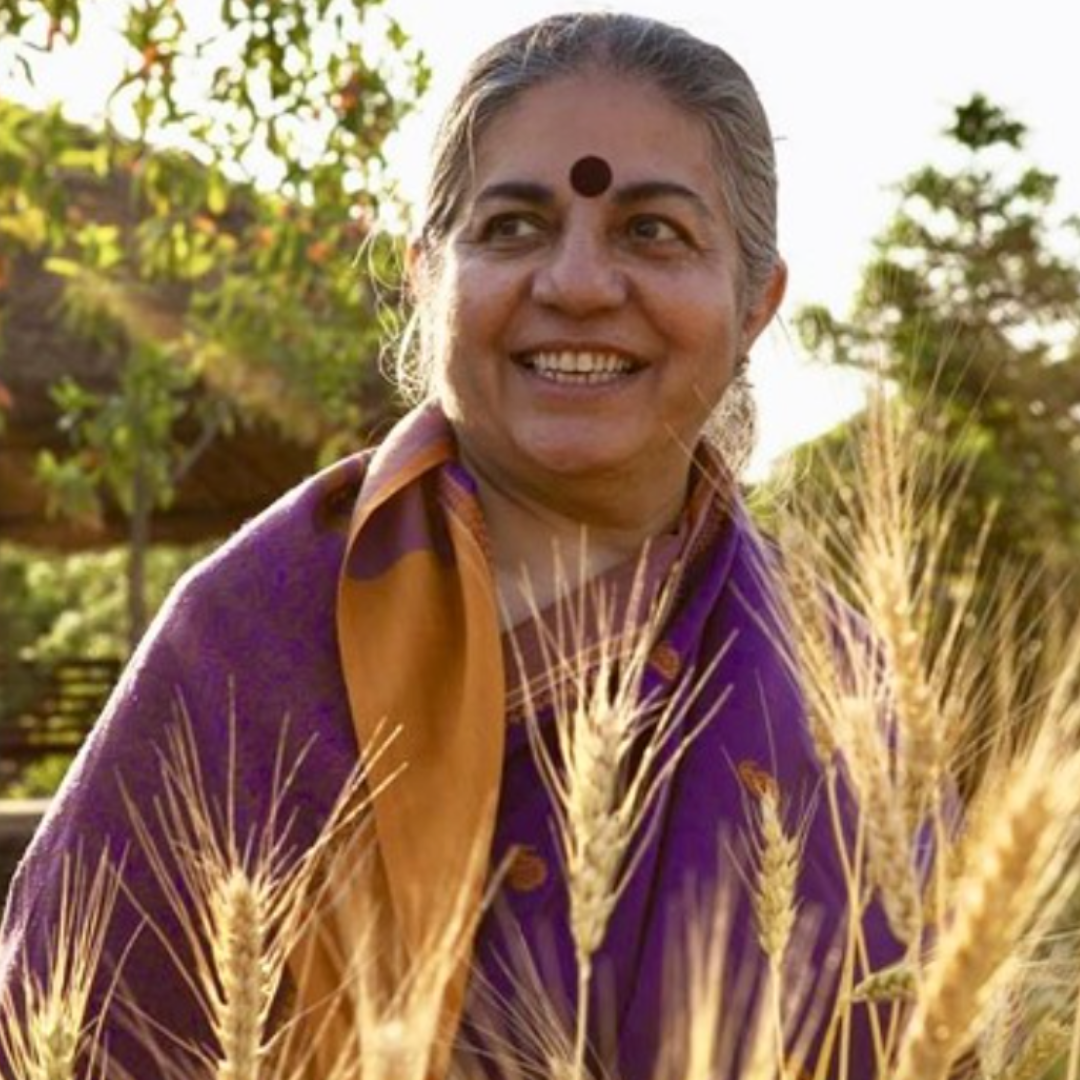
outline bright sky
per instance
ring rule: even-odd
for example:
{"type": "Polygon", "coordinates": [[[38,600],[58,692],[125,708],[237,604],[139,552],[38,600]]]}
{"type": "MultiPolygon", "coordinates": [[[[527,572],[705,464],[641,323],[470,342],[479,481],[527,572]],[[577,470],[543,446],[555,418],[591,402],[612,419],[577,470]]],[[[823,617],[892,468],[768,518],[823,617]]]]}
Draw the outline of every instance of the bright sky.
{"type": "MultiPolygon", "coordinates": [[[[781,246],[791,272],[786,313],[807,302],[824,302],[842,312],[852,293],[871,241],[896,207],[889,185],[936,155],[951,106],[980,90],[1031,128],[1029,151],[1036,164],[1061,176],[1061,205],[1080,212],[1080,138],[1075,109],[1080,105],[1080,9],[1073,0],[907,0],[902,6],[871,0],[623,0],[622,9],[667,19],[722,45],[746,67],[760,91],[777,137],[781,188],[781,246]]],[[[386,0],[387,7],[427,52],[436,80],[427,104],[395,143],[394,164],[405,193],[417,197],[422,185],[426,149],[436,118],[468,60],[487,44],[534,19],[574,6],[574,1],[516,0],[513,4],[386,0]]],[[[781,449],[825,429],[859,402],[855,381],[805,361],[796,340],[779,325],[755,351],[752,371],[762,409],[762,437],[756,461],[757,472],[781,449]]],[[[53,85],[58,93],[88,101],[93,73],[80,65],[74,90],[70,63],[53,85]]],[[[183,9],[216,5],[216,0],[179,0],[183,9]]],[[[592,10],[605,6],[581,0],[577,6],[592,10]]]]}
{"type": "MultiPolygon", "coordinates": [[[[840,313],[846,309],[874,236],[889,219],[897,202],[889,186],[936,155],[952,106],[980,90],[1030,127],[1030,155],[1042,167],[1061,176],[1061,204],[1080,213],[1080,69],[1076,44],[1080,39],[1080,7],[1071,0],[1028,0],[1020,5],[999,0],[907,0],[903,5],[867,0],[623,0],[620,9],[667,19],[725,47],[748,70],[762,96],[777,139],[781,185],[780,244],[791,270],[786,314],[809,302],[824,302],[840,313]]],[[[779,451],[828,427],[862,400],[858,380],[807,361],[782,319],[756,349],[751,370],[761,409],[761,438],[753,469],[759,474],[779,451]]],[[[532,20],[574,6],[554,0],[527,0],[476,7],[475,19],[453,4],[439,17],[434,0],[391,0],[391,8],[434,60],[436,84],[425,112],[406,131],[399,150],[409,190],[419,193],[424,151],[436,116],[470,58],[486,45],[532,20]]],[[[589,11],[612,7],[585,1],[576,5],[589,11]]]]}

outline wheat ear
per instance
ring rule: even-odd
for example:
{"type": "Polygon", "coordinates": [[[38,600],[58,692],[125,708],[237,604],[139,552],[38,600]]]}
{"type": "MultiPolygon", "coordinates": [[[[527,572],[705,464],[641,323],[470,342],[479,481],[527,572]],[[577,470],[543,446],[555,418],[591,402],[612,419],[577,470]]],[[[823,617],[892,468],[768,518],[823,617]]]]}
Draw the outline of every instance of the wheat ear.
{"type": "Polygon", "coordinates": [[[1003,1071],[992,1080],[1044,1080],[1051,1066],[1063,1058],[1068,1050],[1071,1032],[1069,1027],[1054,1017],[1044,1017],[1026,1039],[1016,1054],[1003,1071]]]}
{"type": "Polygon", "coordinates": [[[710,1080],[716,1076],[740,1075],[738,1060],[775,1060],[775,1045],[763,1011],[752,990],[752,978],[740,978],[733,970],[729,951],[735,906],[733,888],[723,880],[707,891],[700,886],[687,894],[684,908],[679,911],[678,925],[673,925],[668,939],[673,943],[665,959],[664,1033],[655,1080],[710,1080]]]}
{"type": "Polygon", "coordinates": [[[845,696],[838,704],[838,714],[844,717],[842,742],[861,810],[861,823],[866,832],[870,876],[879,889],[887,919],[895,935],[909,947],[918,944],[922,929],[921,901],[913,858],[914,839],[889,770],[888,751],[881,729],[881,710],[877,697],[860,693],[845,696]]]}
{"type": "Polygon", "coordinates": [[[785,1061],[785,1032],[783,995],[784,963],[796,919],[797,908],[796,889],[800,858],[798,837],[786,832],[781,812],[778,792],[773,785],[768,785],[758,798],[756,814],[756,836],[753,842],[756,865],[752,893],[753,906],[758,939],[768,963],[768,989],[778,1061],[785,1061]]]}
{"type": "Polygon", "coordinates": [[[90,1014],[90,997],[119,885],[119,872],[104,853],[92,874],[88,874],[80,854],[64,857],[58,920],[50,942],[46,971],[39,976],[24,960],[18,995],[9,987],[0,996],[0,1050],[14,1071],[14,1080],[72,1080],[103,1076],[103,1066],[98,1056],[98,1035],[112,993],[106,992],[99,1016],[90,1014]]]}
{"type": "Polygon", "coordinates": [[[642,597],[645,559],[641,559],[625,626],[617,628],[613,601],[599,589],[581,589],[578,610],[561,605],[558,635],[544,642],[549,689],[554,700],[557,750],[552,752],[543,739],[533,700],[526,698],[528,730],[539,772],[550,794],[558,823],[570,900],[570,921],[578,968],[578,1000],[575,1061],[577,1073],[584,1073],[593,957],[602,943],[611,915],[637,864],[630,847],[650,818],[670,776],[695,737],[723,703],[718,699],[695,729],[683,730],[686,713],[713,667],[692,687],[680,687],[660,703],[643,700],[644,677],[670,597],[662,596],[647,615],[642,597]],[[588,653],[585,648],[587,611],[596,611],[600,643],[588,653]],[[634,770],[630,766],[632,751],[639,754],[634,770]]]}
{"type": "Polygon", "coordinates": [[[907,959],[896,964],[877,970],[866,977],[852,990],[851,997],[852,1002],[887,1002],[901,1000],[913,1000],[917,997],[918,981],[918,972],[914,963],[907,959]]]}
{"type": "Polygon", "coordinates": [[[785,624],[791,632],[796,655],[792,659],[806,700],[808,727],[818,760],[827,773],[834,770],[838,748],[831,722],[832,707],[840,691],[841,681],[837,643],[830,639],[831,616],[827,606],[828,600],[821,581],[814,575],[813,562],[821,560],[820,549],[807,528],[793,520],[783,523],[781,535],[787,615],[785,624]]]}
{"type": "MultiPolygon", "coordinates": [[[[479,920],[490,902],[487,895],[477,905],[473,886],[486,867],[489,852],[479,843],[471,851],[465,871],[448,900],[445,920],[413,953],[399,938],[391,916],[388,921],[375,892],[370,893],[370,903],[351,905],[340,914],[350,922],[346,928],[357,944],[348,958],[340,994],[351,1032],[323,1080],[424,1080],[428,1077],[445,1075],[450,1065],[450,1040],[453,1032],[445,1029],[445,1010],[452,980],[472,943],[479,920]]],[[[352,854],[344,850],[329,874],[339,882],[356,880],[357,869],[352,854]]],[[[354,890],[341,891],[340,898],[352,898],[354,890]]],[[[367,875],[365,881],[372,884],[378,875],[367,875]]]]}
{"type": "Polygon", "coordinates": [[[222,1060],[217,1080],[258,1080],[264,1055],[264,1024],[272,1004],[273,970],[267,959],[270,945],[265,936],[272,925],[271,911],[272,891],[251,878],[236,866],[231,873],[221,881],[210,901],[210,921],[214,928],[211,943],[214,966],[220,980],[220,992],[215,1002],[216,1034],[221,1048],[222,1060]]]}
{"type": "MultiPolygon", "coordinates": [[[[168,1062],[174,1072],[192,1071],[221,1080],[261,1080],[276,1075],[281,1058],[277,1052],[287,1032],[276,1030],[271,1022],[272,1007],[280,995],[288,962],[314,912],[308,902],[327,850],[343,834],[355,833],[371,805],[366,780],[370,766],[393,740],[392,732],[356,764],[314,845],[298,858],[293,851],[291,822],[280,820],[281,807],[306,754],[306,746],[286,765],[287,717],[282,727],[267,817],[242,836],[237,821],[236,711],[233,698],[227,718],[229,737],[225,792],[207,792],[192,724],[181,701],[160,753],[162,784],[155,806],[157,829],[151,828],[133,799],[126,797],[133,830],[182,933],[175,941],[149,920],[149,932],[154,932],[206,1017],[216,1043],[215,1049],[187,1046],[191,1067],[168,1062]]],[[[138,1002],[128,1004],[138,1017],[138,1002]]]]}
{"type": "Polygon", "coordinates": [[[1015,769],[995,826],[984,835],[979,852],[973,853],[971,871],[959,881],[955,913],[939,941],[937,953],[926,974],[914,1014],[902,1042],[895,1080],[942,1080],[966,1046],[997,975],[1017,951],[1041,906],[1053,894],[1073,844],[1077,808],[1074,790],[1080,777],[1077,758],[1041,744],[1015,769]]]}
{"type": "Polygon", "coordinates": [[[772,969],[778,974],[781,969],[795,923],[797,910],[796,889],[800,860],[800,844],[797,835],[786,832],[781,812],[778,793],[770,787],[758,799],[756,817],[757,837],[754,845],[756,868],[753,897],[758,939],[772,969]]]}
{"type": "MultiPolygon", "coordinates": [[[[500,965],[512,985],[508,993],[499,992],[482,968],[473,971],[470,992],[470,1026],[474,1034],[477,1055],[485,1064],[477,1071],[478,1077],[494,1075],[506,1080],[530,1080],[535,1077],[573,1076],[574,1048],[568,1029],[561,995],[553,989],[553,979],[537,960],[520,924],[515,921],[504,926],[503,942],[506,952],[500,965]]],[[[451,1080],[472,1080],[471,1071],[451,1080]]]]}

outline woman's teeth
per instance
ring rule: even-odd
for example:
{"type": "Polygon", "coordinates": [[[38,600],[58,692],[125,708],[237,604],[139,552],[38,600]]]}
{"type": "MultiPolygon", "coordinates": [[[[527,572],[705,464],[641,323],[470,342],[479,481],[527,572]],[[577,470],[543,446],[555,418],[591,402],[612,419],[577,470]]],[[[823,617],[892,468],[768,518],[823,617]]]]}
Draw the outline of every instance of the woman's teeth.
{"type": "Polygon", "coordinates": [[[625,357],[614,354],[594,352],[534,353],[525,358],[526,365],[539,376],[554,382],[568,384],[594,384],[614,381],[634,370],[634,364],[625,357]]]}

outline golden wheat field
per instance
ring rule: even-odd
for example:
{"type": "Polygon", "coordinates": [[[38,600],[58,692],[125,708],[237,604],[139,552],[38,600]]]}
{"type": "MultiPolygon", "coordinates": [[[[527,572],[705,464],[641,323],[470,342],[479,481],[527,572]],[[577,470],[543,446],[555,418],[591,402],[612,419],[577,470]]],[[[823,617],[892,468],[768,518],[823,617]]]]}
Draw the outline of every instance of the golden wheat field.
{"type": "MultiPolygon", "coordinates": [[[[763,971],[751,999],[728,1000],[730,896],[704,896],[672,957],[673,986],[657,1080],[870,1080],[851,1071],[845,1055],[853,1006],[870,1002],[878,1076],[892,1080],[1080,1080],[1080,966],[1074,929],[1080,823],[1080,621],[1049,591],[997,570],[987,583],[979,553],[950,550],[958,470],[921,448],[918,420],[881,396],[873,398],[849,465],[820,503],[788,498],[770,523],[782,555],[784,625],[790,628],[790,661],[807,698],[827,804],[836,813],[843,788],[858,799],[857,830],[835,829],[849,917],[831,960],[836,989],[825,1014],[804,1009],[808,982],[824,976],[806,969],[807,916],[798,902],[803,838],[799,816],[780,789],[764,789],[751,814],[749,891],[763,971]],[[861,917],[872,900],[879,903],[907,955],[886,970],[868,970],[861,917]]],[[[393,754],[393,728],[359,766],[319,842],[299,861],[285,864],[273,820],[258,843],[241,845],[220,826],[231,793],[202,790],[197,752],[181,723],[169,735],[161,815],[175,850],[163,852],[133,805],[133,829],[164,879],[172,859],[184,866],[189,900],[174,896],[194,965],[189,974],[211,1020],[215,1043],[200,1065],[207,1080],[313,1080],[310,1040],[318,1038],[318,1018],[277,1015],[274,1005],[313,909],[335,902],[344,852],[354,853],[376,791],[366,781],[375,754],[393,754]]],[[[680,758],[654,765],[677,720],[674,709],[659,717],[640,753],[638,690],[651,633],[647,623],[632,641],[615,633],[587,672],[575,672],[573,647],[553,648],[550,663],[563,672],[556,751],[532,742],[557,810],[580,1000],[589,1003],[593,960],[634,863],[634,842],[680,758]]],[[[439,1009],[479,912],[451,897],[442,932],[387,992],[375,956],[383,939],[375,918],[359,914],[352,925],[360,947],[335,1002],[352,1028],[336,1061],[320,1067],[319,1080],[406,1080],[469,1074],[445,1054],[439,1009]]],[[[102,863],[67,867],[65,904],[47,979],[27,977],[18,997],[0,1000],[0,1043],[19,1080],[117,1075],[96,1048],[101,1018],[88,1012],[89,986],[125,868],[102,863]]],[[[544,1003],[543,977],[523,971],[520,998],[502,1006],[526,1011],[537,1051],[527,1068],[494,1050],[489,1068],[500,1075],[581,1080],[591,1076],[588,1004],[568,1024],[544,1003]]]]}

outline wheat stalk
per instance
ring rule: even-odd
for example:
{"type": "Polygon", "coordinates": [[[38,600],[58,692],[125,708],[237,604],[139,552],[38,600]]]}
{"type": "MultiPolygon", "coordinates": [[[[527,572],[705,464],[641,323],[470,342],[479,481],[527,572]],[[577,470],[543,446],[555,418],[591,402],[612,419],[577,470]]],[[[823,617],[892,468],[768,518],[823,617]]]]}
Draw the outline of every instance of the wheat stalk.
{"type": "Polygon", "coordinates": [[[754,997],[752,971],[733,972],[729,951],[735,906],[734,890],[722,880],[712,889],[689,892],[670,941],[665,974],[665,1029],[656,1071],[656,1080],[711,1080],[716,1076],[743,1075],[739,1062],[775,1062],[776,1047],[759,1000],[754,997]]]}
{"type": "Polygon", "coordinates": [[[861,823],[866,832],[870,876],[880,891],[883,906],[894,935],[910,946],[916,946],[922,933],[922,909],[913,855],[914,838],[909,829],[902,803],[891,778],[888,763],[889,750],[881,733],[881,711],[877,698],[863,694],[844,695],[838,704],[837,715],[843,718],[843,746],[861,811],[861,823]]]}
{"type": "MultiPolygon", "coordinates": [[[[917,423],[878,394],[855,452],[855,476],[835,470],[836,489],[829,512],[784,526],[789,630],[798,647],[796,671],[806,695],[815,747],[827,773],[838,750],[860,806],[859,837],[865,836],[869,872],[895,934],[910,945],[901,988],[870,977],[849,997],[873,999],[898,990],[918,1000],[906,1037],[899,1080],[937,1077],[938,1057],[952,1060],[973,1034],[987,996],[1008,961],[1029,955],[1032,925],[1044,917],[1032,895],[1058,895],[1051,885],[1060,867],[1017,819],[1017,776],[1026,776],[1028,797],[1038,806],[1040,783],[1057,811],[1057,839],[1065,851],[1072,841],[1066,823],[1077,813],[1055,772],[1073,770],[1069,740],[1057,741],[1058,754],[1043,753],[1040,772],[1028,756],[1012,768],[989,770],[963,832],[956,838],[946,810],[956,747],[980,718],[989,695],[986,641],[997,626],[971,608],[987,532],[948,579],[944,574],[950,534],[963,482],[962,469],[932,461],[921,449],[917,423]],[[932,827],[936,864],[924,899],[916,853],[927,838],[927,824],[932,827]],[[925,969],[917,950],[928,927],[938,939],[938,955],[925,969]],[[862,633],[837,596],[848,598],[866,617],[870,629],[862,633]],[[987,860],[998,869],[990,881],[987,860]],[[982,908],[972,899],[982,888],[982,908]]],[[[1042,724],[1050,736],[1076,728],[1080,710],[1080,631],[1080,626],[1057,650],[1061,668],[1041,688],[1042,724]]],[[[1017,609],[1029,586],[1005,581],[1006,613],[1017,609]]],[[[1016,737],[999,739],[997,753],[1003,763],[1017,755],[1016,737]]],[[[891,1038],[878,1044],[880,1068],[890,1057],[891,1038]]],[[[1080,1078],[1080,1035],[1072,1074],[1080,1078]]],[[[1031,694],[1010,695],[1030,710],[1031,694]]],[[[1026,628],[1027,640],[1038,641],[1038,630],[1026,628]]],[[[1019,723],[1015,714],[1007,718],[1014,733],[1019,723]]]]}
{"type": "MultiPolygon", "coordinates": [[[[812,523],[802,521],[797,507],[785,527],[787,580],[792,614],[788,621],[798,645],[800,678],[809,693],[812,720],[838,742],[853,775],[871,769],[875,807],[865,807],[873,878],[881,884],[895,933],[914,942],[916,907],[909,884],[897,891],[901,875],[907,880],[910,856],[888,868],[905,833],[911,843],[928,823],[940,848],[949,842],[943,802],[950,758],[977,713],[977,701],[988,692],[980,681],[985,657],[972,608],[973,585],[980,568],[986,532],[965,557],[961,574],[946,578],[944,571],[950,533],[966,480],[961,469],[927,451],[919,413],[888,398],[879,386],[869,396],[864,423],[854,448],[854,476],[845,476],[833,466],[834,493],[830,511],[812,523]],[[846,732],[850,724],[835,712],[847,696],[875,696],[878,749],[864,737],[857,762],[846,732]],[[828,592],[815,579],[834,582],[838,595],[850,597],[869,623],[862,632],[837,599],[829,610],[828,592]]],[[[936,879],[921,920],[941,909],[942,882],[936,879]]]]}
{"type": "Polygon", "coordinates": [[[871,393],[867,414],[867,435],[860,444],[864,506],[863,527],[859,534],[860,593],[875,636],[884,649],[890,684],[890,701],[900,735],[897,758],[900,789],[909,830],[916,828],[923,813],[927,793],[937,786],[943,764],[943,744],[937,688],[924,665],[922,651],[928,640],[929,619],[924,592],[912,578],[930,573],[942,542],[939,535],[926,536],[926,520],[919,515],[915,491],[919,478],[918,459],[902,447],[900,439],[913,434],[900,411],[879,393],[871,393]],[[920,557],[931,566],[919,566],[920,557]]]}
{"type": "Polygon", "coordinates": [[[784,622],[792,636],[795,654],[791,659],[806,700],[808,726],[817,757],[827,774],[834,769],[839,748],[831,723],[833,703],[839,695],[841,686],[836,642],[829,636],[833,619],[821,580],[816,576],[812,564],[822,560],[820,548],[803,523],[788,519],[781,524],[781,544],[786,595],[782,598],[788,608],[784,622]]]}
{"type": "Polygon", "coordinates": [[[900,1000],[916,999],[918,987],[918,972],[914,963],[908,959],[873,972],[862,980],[852,991],[850,999],[854,1002],[888,1002],[900,1000]]]}
{"type": "Polygon", "coordinates": [[[1074,790],[1080,778],[1080,760],[1045,741],[1013,770],[994,829],[989,830],[972,862],[971,872],[958,882],[955,912],[938,945],[937,953],[925,976],[916,1009],[902,1043],[895,1080],[940,1080],[967,1045],[995,978],[1020,947],[1041,905],[1051,900],[1073,845],[1076,815],[1080,810],[1074,790]]]}
{"type": "MultiPolygon", "coordinates": [[[[560,600],[558,632],[542,641],[549,690],[554,701],[557,746],[553,752],[544,741],[534,700],[526,696],[526,715],[531,744],[542,780],[549,791],[558,823],[570,901],[570,927],[577,960],[578,982],[575,1070],[584,1073],[593,957],[602,943],[612,913],[637,864],[630,848],[649,820],[672,773],[698,733],[722,705],[719,699],[693,730],[683,730],[686,713],[720,656],[693,687],[681,686],[661,703],[643,699],[644,677],[670,598],[662,594],[647,615],[642,595],[646,555],[641,556],[624,627],[617,628],[613,600],[600,588],[580,589],[577,611],[560,600]],[[590,610],[595,611],[599,642],[586,651],[586,629],[590,610]],[[631,753],[637,755],[637,767],[630,769],[631,753]]],[[[563,597],[570,593],[561,564],[557,563],[563,597]]],[[[532,595],[526,582],[523,593],[532,595]]]]}
{"type": "Polygon", "coordinates": [[[780,808],[778,792],[770,787],[763,791],[757,802],[756,819],[757,836],[754,846],[756,869],[753,898],[758,939],[772,969],[779,975],[795,923],[797,907],[796,889],[800,860],[800,843],[797,835],[786,833],[780,808]]]}
{"type": "Polygon", "coordinates": [[[265,936],[272,925],[272,889],[252,879],[237,866],[221,883],[210,900],[210,921],[214,929],[210,941],[215,970],[220,978],[220,989],[216,988],[214,1010],[217,1036],[222,1054],[222,1061],[217,1073],[219,1080],[258,1080],[264,1055],[264,1028],[273,1000],[273,967],[266,961],[271,947],[265,936]]]}
{"type": "MultiPolygon", "coordinates": [[[[132,827],[180,929],[180,940],[174,941],[149,919],[149,925],[203,1010],[217,1045],[213,1050],[184,1043],[195,1071],[223,1080],[259,1080],[292,1068],[288,1055],[279,1052],[287,1041],[288,1030],[274,1030],[271,1011],[283,988],[288,963],[313,917],[326,860],[344,835],[357,836],[373,797],[365,782],[371,766],[392,742],[393,734],[381,737],[347,780],[313,847],[298,857],[292,853],[291,822],[279,820],[280,807],[307,751],[302,750],[287,768],[284,758],[289,722],[283,723],[267,817],[242,836],[237,824],[235,704],[230,703],[227,790],[218,797],[207,790],[190,719],[179,702],[177,722],[168,728],[160,755],[162,783],[155,805],[156,829],[151,828],[137,805],[125,794],[132,827]]],[[[139,1017],[138,1002],[128,1004],[139,1017]]],[[[169,1061],[171,1071],[185,1069],[169,1061]]]]}
{"type": "Polygon", "coordinates": [[[474,970],[470,996],[469,1023],[477,1042],[469,1047],[484,1064],[473,1071],[459,1069],[453,1080],[472,1080],[474,1073],[478,1077],[498,1076],[503,1080],[529,1080],[536,1077],[574,1076],[574,1045],[568,1031],[562,997],[556,990],[558,978],[542,967],[526,939],[521,924],[509,920],[503,928],[504,953],[498,964],[512,986],[509,993],[499,992],[483,968],[474,970]]]}
{"type": "Polygon", "coordinates": [[[106,851],[91,874],[87,873],[81,854],[64,857],[57,922],[48,951],[46,969],[39,976],[24,956],[18,985],[9,985],[0,996],[0,1053],[13,1071],[13,1080],[73,1080],[104,1075],[98,1047],[99,1031],[112,994],[107,988],[96,1015],[90,1013],[91,995],[109,922],[119,888],[119,870],[112,865],[106,851]]]}
{"type": "MultiPolygon", "coordinates": [[[[471,853],[467,868],[448,900],[446,919],[412,955],[397,938],[392,919],[388,920],[375,893],[371,892],[366,903],[352,904],[342,913],[352,940],[358,943],[345,963],[339,1003],[349,1024],[349,1034],[322,1080],[420,1080],[447,1074],[453,1032],[446,1022],[446,1007],[450,984],[473,940],[476,928],[490,898],[475,903],[473,885],[486,863],[489,852],[478,844],[471,853]]],[[[339,883],[357,878],[354,854],[344,850],[329,872],[339,883]]],[[[352,888],[340,891],[341,898],[355,897],[352,888]]]]}
{"type": "Polygon", "coordinates": [[[785,958],[795,925],[797,910],[797,882],[800,860],[800,842],[797,834],[789,835],[785,829],[780,807],[779,792],[774,784],[768,784],[759,794],[753,819],[755,832],[751,842],[754,867],[751,896],[758,940],[768,964],[767,987],[778,1061],[785,1062],[785,1034],[783,988],[785,958]]]}
{"type": "Polygon", "coordinates": [[[994,980],[993,989],[988,995],[976,1030],[975,1049],[980,1069],[989,1078],[999,1077],[1003,1072],[1012,1052],[1017,1018],[1021,1000],[1022,968],[1017,958],[1010,958],[1003,963],[1000,971],[994,980]]]}

